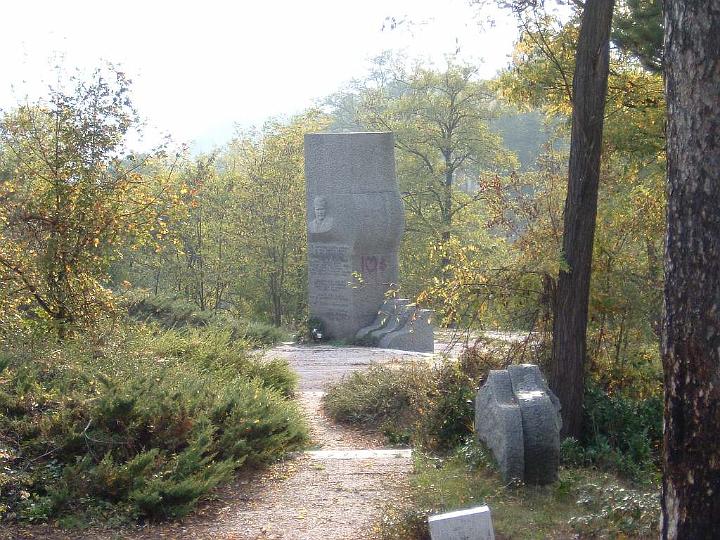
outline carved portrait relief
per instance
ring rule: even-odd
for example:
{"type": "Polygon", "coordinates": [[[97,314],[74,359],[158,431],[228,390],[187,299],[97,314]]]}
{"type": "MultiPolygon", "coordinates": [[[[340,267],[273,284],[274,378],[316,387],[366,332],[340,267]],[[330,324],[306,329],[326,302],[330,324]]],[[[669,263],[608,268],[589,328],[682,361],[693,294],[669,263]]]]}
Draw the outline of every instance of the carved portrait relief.
{"type": "Polygon", "coordinates": [[[328,215],[328,208],[327,199],[323,196],[316,196],[313,201],[314,219],[310,221],[309,228],[310,233],[317,234],[327,233],[332,229],[334,222],[333,217],[328,215]]]}

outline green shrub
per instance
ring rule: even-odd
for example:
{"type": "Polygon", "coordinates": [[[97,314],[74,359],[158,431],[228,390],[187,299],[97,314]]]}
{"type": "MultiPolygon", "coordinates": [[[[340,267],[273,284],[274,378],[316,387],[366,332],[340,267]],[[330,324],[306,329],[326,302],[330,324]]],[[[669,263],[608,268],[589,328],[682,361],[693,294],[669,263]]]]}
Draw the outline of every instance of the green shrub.
{"type": "Polygon", "coordinates": [[[428,406],[434,385],[431,368],[419,363],[400,366],[396,368],[377,365],[366,371],[356,371],[341,381],[329,386],[323,399],[324,406],[329,415],[337,421],[381,429],[393,443],[407,443],[424,409],[428,406]]]}
{"type": "Polygon", "coordinates": [[[177,298],[160,295],[149,295],[140,292],[132,294],[126,293],[123,303],[128,313],[133,319],[143,322],[155,322],[166,328],[173,328],[189,326],[194,327],[207,326],[213,317],[213,312],[200,310],[197,305],[191,302],[177,298]]]}
{"type": "Polygon", "coordinates": [[[583,435],[581,441],[569,440],[563,441],[562,456],[565,463],[580,466],[594,465],[602,468],[615,470],[627,477],[637,481],[654,481],[659,469],[659,457],[662,438],[662,425],[663,405],[661,396],[652,396],[642,399],[631,398],[620,393],[608,394],[596,383],[590,382],[586,388],[583,409],[583,435]]]}
{"type": "Polygon", "coordinates": [[[354,372],[342,381],[329,387],[324,398],[324,406],[329,415],[338,421],[380,429],[392,443],[415,443],[430,449],[443,452],[451,450],[472,433],[474,420],[473,401],[479,382],[494,365],[480,354],[463,356],[459,361],[447,360],[433,367],[421,363],[407,364],[393,367],[375,366],[364,372],[354,372]]]}
{"type": "Polygon", "coordinates": [[[474,418],[474,410],[473,403],[476,391],[473,379],[469,377],[463,369],[461,364],[456,362],[446,362],[434,369],[434,387],[433,392],[426,407],[419,411],[420,417],[417,425],[418,439],[426,448],[444,451],[449,451],[461,443],[467,436],[473,432],[474,418]]]}
{"type": "Polygon", "coordinates": [[[330,338],[327,334],[324,322],[320,319],[316,317],[308,317],[307,319],[300,321],[296,335],[294,336],[296,341],[302,343],[311,343],[326,342],[330,340],[330,338]]]}
{"type": "Polygon", "coordinates": [[[589,482],[577,487],[576,503],[582,510],[579,515],[572,517],[568,522],[581,537],[604,538],[652,538],[658,536],[659,495],[653,491],[643,491],[622,486],[615,482],[589,482]]]}
{"type": "Polygon", "coordinates": [[[273,345],[288,339],[288,334],[283,330],[270,324],[259,322],[251,322],[237,327],[236,336],[257,347],[265,345],[273,345]]]}
{"type": "Polygon", "coordinates": [[[284,360],[265,362],[248,354],[239,341],[231,341],[228,332],[208,329],[158,331],[132,327],[100,347],[78,340],[28,351],[23,347],[0,354],[0,501],[0,517],[30,521],[65,518],[67,522],[100,519],[112,523],[144,518],[151,519],[175,518],[186,514],[204,494],[231,475],[238,466],[264,464],[306,444],[308,428],[296,404],[285,397],[293,393],[296,379],[284,360]]]}
{"type": "Polygon", "coordinates": [[[226,327],[213,325],[205,329],[174,329],[157,332],[149,345],[154,355],[186,362],[209,369],[220,371],[228,375],[241,374],[250,379],[255,378],[264,386],[275,390],[288,397],[292,396],[298,380],[296,374],[290,367],[286,359],[263,360],[259,354],[248,352],[248,348],[254,345],[236,337],[233,330],[226,327]]]}
{"type": "Polygon", "coordinates": [[[244,375],[250,378],[257,379],[265,387],[276,391],[286,397],[292,397],[298,385],[299,380],[296,372],[292,370],[287,360],[279,358],[275,358],[268,360],[262,360],[257,357],[253,357],[247,364],[242,371],[244,375]]]}
{"type": "Polygon", "coordinates": [[[230,340],[239,340],[253,347],[259,347],[276,344],[288,338],[288,333],[282,329],[266,323],[257,321],[249,322],[234,317],[227,311],[216,312],[199,309],[194,303],[173,297],[148,295],[140,292],[125,295],[123,303],[131,319],[146,323],[154,323],[164,329],[191,329],[212,326],[218,330],[229,332],[230,340]]]}

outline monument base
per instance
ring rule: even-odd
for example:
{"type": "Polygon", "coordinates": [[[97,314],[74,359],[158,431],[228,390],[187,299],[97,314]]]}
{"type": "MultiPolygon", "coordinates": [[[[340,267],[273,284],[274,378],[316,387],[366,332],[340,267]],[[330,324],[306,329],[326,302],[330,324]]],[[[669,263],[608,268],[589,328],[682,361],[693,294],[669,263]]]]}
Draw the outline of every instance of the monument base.
{"type": "Polygon", "coordinates": [[[407,299],[391,299],[385,301],[381,307],[374,322],[370,325],[361,329],[355,336],[355,340],[374,346],[385,348],[418,352],[434,352],[434,332],[431,322],[433,311],[424,309],[419,309],[407,299]]]}

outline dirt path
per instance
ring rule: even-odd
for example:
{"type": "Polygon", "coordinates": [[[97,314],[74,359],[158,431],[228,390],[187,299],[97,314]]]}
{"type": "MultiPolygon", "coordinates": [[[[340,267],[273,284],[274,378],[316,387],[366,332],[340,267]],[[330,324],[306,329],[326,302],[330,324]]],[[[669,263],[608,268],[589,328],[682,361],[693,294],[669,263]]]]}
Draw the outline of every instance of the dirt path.
{"type": "Polygon", "coordinates": [[[275,539],[292,540],[356,540],[374,537],[373,528],[381,514],[384,503],[402,495],[411,466],[410,450],[383,449],[383,440],[375,434],[335,424],[322,413],[321,404],[324,385],[358,369],[364,369],[373,364],[429,359],[431,355],[378,349],[319,346],[310,347],[285,344],[270,351],[268,357],[285,357],[300,376],[299,399],[311,427],[312,448],[261,472],[243,474],[217,492],[216,499],[202,505],[193,514],[178,522],[110,533],[102,530],[68,535],[46,527],[0,531],[0,538],[74,538],[113,539],[117,538],[148,539],[174,538],[186,539],[243,540],[275,539]]]}

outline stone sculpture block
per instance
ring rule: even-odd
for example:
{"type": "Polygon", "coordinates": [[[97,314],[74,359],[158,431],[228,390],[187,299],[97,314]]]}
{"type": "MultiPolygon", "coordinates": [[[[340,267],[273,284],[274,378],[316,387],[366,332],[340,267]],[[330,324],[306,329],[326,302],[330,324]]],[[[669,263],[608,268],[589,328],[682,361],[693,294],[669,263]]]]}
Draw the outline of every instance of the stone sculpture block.
{"type": "Polygon", "coordinates": [[[475,402],[475,427],[477,435],[491,450],[498,464],[502,477],[507,481],[524,478],[524,446],[522,430],[522,417],[513,392],[510,376],[506,370],[491,370],[483,387],[478,391],[475,402]]]}
{"type": "Polygon", "coordinates": [[[400,309],[410,303],[410,299],[404,299],[390,298],[385,301],[378,312],[377,316],[373,323],[359,330],[355,337],[356,340],[360,340],[364,339],[373,332],[379,330],[389,323],[394,318],[396,318],[400,309]]]}
{"type": "Polygon", "coordinates": [[[395,174],[394,138],[392,133],[344,133],[330,134],[319,133],[305,135],[305,172],[307,181],[309,294],[310,315],[322,320],[329,338],[353,339],[359,330],[373,323],[388,291],[398,285],[398,248],[404,228],[404,213],[395,174]]]}
{"type": "Polygon", "coordinates": [[[384,348],[424,352],[434,352],[434,335],[433,328],[431,324],[432,310],[420,309],[416,309],[406,320],[405,324],[400,328],[384,335],[379,342],[379,346],[384,348]]]}
{"type": "Polygon", "coordinates": [[[401,305],[397,305],[393,313],[393,316],[389,317],[384,325],[380,328],[371,332],[370,335],[373,341],[378,344],[384,336],[390,333],[401,329],[414,314],[417,308],[415,304],[404,303],[401,305]]]}
{"type": "Polygon", "coordinates": [[[508,369],[513,389],[521,412],[524,447],[524,481],[529,484],[545,485],[556,481],[560,457],[560,439],[559,435],[561,426],[560,405],[559,400],[548,387],[538,367],[530,364],[510,365],[508,369]]]}
{"type": "Polygon", "coordinates": [[[561,424],[559,400],[548,388],[537,365],[524,364],[509,366],[507,370],[492,370],[484,386],[478,391],[475,402],[475,427],[478,438],[491,449],[505,481],[519,480],[529,484],[548,484],[556,480],[559,461],[560,444],[559,435],[561,424]]]}
{"type": "Polygon", "coordinates": [[[495,540],[490,510],[487,505],[473,508],[435,515],[428,518],[431,540],[495,540]]]}

